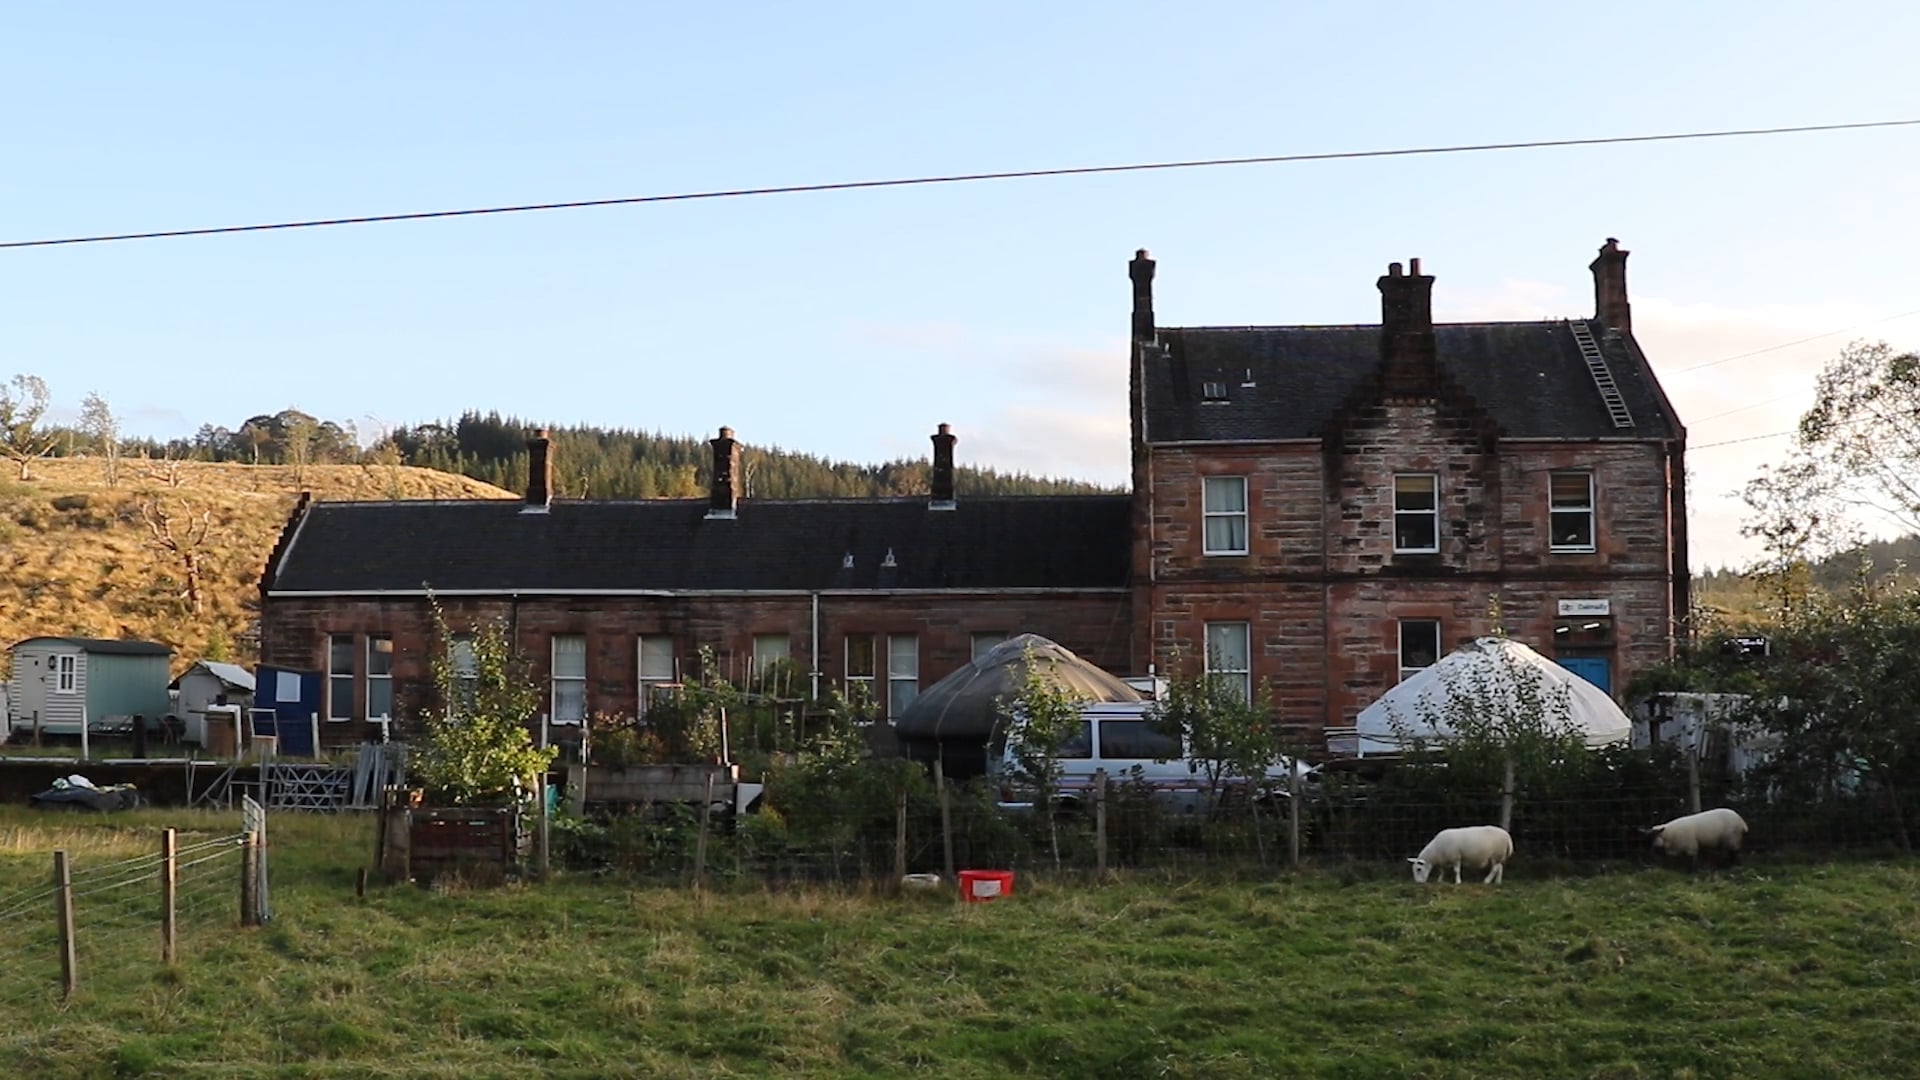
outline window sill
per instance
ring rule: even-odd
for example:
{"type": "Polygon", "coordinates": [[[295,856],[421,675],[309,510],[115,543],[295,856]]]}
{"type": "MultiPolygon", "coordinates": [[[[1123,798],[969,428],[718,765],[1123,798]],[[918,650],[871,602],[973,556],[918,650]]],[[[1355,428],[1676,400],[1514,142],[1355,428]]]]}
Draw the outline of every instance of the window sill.
{"type": "Polygon", "coordinates": [[[1395,548],[1392,553],[1397,556],[1404,555],[1429,556],[1436,556],[1440,554],[1440,549],[1436,548],[1415,549],[1395,548]]]}
{"type": "Polygon", "coordinates": [[[1549,554],[1597,554],[1597,547],[1591,546],[1582,547],[1550,546],[1549,554]]]}
{"type": "Polygon", "coordinates": [[[1227,551],[1209,551],[1203,551],[1203,557],[1244,557],[1251,553],[1247,550],[1227,551]]]}

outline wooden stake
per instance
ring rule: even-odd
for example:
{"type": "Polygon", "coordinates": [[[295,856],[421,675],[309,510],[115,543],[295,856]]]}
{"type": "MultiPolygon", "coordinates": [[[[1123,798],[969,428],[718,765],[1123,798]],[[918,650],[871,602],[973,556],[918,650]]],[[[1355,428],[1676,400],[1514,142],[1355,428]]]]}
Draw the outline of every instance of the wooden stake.
{"type": "Polygon", "coordinates": [[[1288,824],[1289,828],[1289,866],[1298,869],[1301,859],[1301,810],[1302,796],[1299,771],[1299,765],[1297,760],[1290,765],[1288,782],[1289,796],[1288,824]]]}
{"type": "Polygon", "coordinates": [[[64,999],[71,999],[77,989],[77,975],[75,953],[75,931],[72,889],[68,853],[63,849],[54,851],[55,894],[59,951],[64,999]]]}
{"type": "Polygon", "coordinates": [[[1108,790],[1108,776],[1103,767],[1095,771],[1093,790],[1096,832],[1097,872],[1100,879],[1105,880],[1108,870],[1107,798],[1108,790]]]}
{"type": "Polygon", "coordinates": [[[1694,743],[1689,749],[1686,755],[1689,805],[1691,813],[1700,813],[1702,808],[1699,773],[1698,742],[1697,737],[1694,743]]]}
{"type": "Polygon", "coordinates": [[[244,834],[242,846],[240,893],[240,924],[244,927],[259,926],[258,891],[258,853],[256,833],[249,831],[244,834]]]}
{"type": "Polygon", "coordinates": [[[176,962],[177,837],[175,828],[166,828],[162,835],[161,894],[161,916],[162,960],[164,965],[171,966],[176,962]]]}
{"type": "Polygon", "coordinates": [[[947,882],[957,882],[955,870],[949,800],[941,756],[936,756],[934,764],[934,774],[939,804],[944,855],[944,866],[947,882]]]}
{"type": "Polygon", "coordinates": [[[1510,754],[1504,762],[1503,785],[1501,794],[1500,827],[1511,832],[1511,823],[1514,800],[1514,793],[1516,768],[1514,759],[1510,754]]]}
{"type": "Polygon", "coordinates": [[[896,827],[894,851],[894,887],[897,888],[906,875],[907,857],[908,797],[907,788],[903,785],[898,789],[896,804],[896,827]]]}
{"type": "Polygon", "coordinates": [[[368,870],[364,866],[357,869],[355,885],[355,895],[359,898],[364,898],[366,894],[366,890],[368,879],[368,870]]]}
{"type": "Polygon", "coordinates": [[[705,794],[702,802],[696,848],[694,886],[697,891],[704,888],[708,834],[710,822],[714,781],[712,772],[708,771],[705,784],[705,794]]]}

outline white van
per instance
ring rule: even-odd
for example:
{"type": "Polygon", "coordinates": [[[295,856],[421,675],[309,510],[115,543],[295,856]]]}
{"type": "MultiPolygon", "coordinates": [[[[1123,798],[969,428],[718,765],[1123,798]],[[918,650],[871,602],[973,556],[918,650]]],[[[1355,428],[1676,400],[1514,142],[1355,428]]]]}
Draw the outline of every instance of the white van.
{"type": "MultiPolygon", "coordinates": [[[[1061,779],[1056,802],[1070,808],[1091,797],[1096,771],[1105,770],[1110,785],[1131,782],[1137,773],[1157,794],[1184,813],[1205,807],[1208,778],[1201,766],[1190,759],[1178,740],[1154,729],[1150,712],[1153,702],[1089,704],[1083,707],[1081,729],[1064,743],[1060,751],[1061,779]]],[[[1012,745],[989,756],[989,771],[999,791],[998,805],[1005,810],[1029,810],[1033,803],[1018,789],[1012,745]]],[[[1314,767],[1283,757],[1269,768],[1268,776],[1283,799],[1289,770],[1298,771],[1304,792],[1318,779],[1314,767]]]]}

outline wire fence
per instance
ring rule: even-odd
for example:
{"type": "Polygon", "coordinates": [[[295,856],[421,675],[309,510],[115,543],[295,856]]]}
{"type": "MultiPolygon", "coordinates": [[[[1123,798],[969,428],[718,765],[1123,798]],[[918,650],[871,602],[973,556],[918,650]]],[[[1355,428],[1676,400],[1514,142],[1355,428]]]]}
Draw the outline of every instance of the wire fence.
{"type": "Polygon", "coordinates": [[[0,1008],[68,1001],[92,978],[122,979],[129,971],[160,970],[248,919],[248,912],[258,913],[261,849],[248,832],[221,835],[179,834],[167,829],[150,854],[93,861],[61,851],[52,854],[44,884],[23,887],[0,896],[0,951],[8,960],[0,966],[0,1008]]]}
{"type": "Polygon", "coordinates": [[[1708,772],[1670,748],[1601,751],[1518,769],[1510,782],[1499,764],[1441,759],[1356,762],[1323,770],[1294,800],[1286,790],[1175,797],[1137,777],[1113,776],[1102,795],[1036,812],[1003,785],[982,777],[953,783],[927,776],[917,764],[871,760],[824,770],[772,770],[764,798],[751,812],[735,813],[718,801],[704,815],[697,800],[589,806],[586,815],[559,815],[552,823],[552,858],[562,868],[668,881],[886,881],[903,874],[993,868],[1045,873],[1134,868],[1184,871],[1280,869],[1292,865],[1402,864],[1443,828],[1507,821],[1516,845],[1515,867],[1657,861],[1647,829],[1701,808],[1732,807],[1749,823],[1745,852],[1818,857],[1840,851],[1910,850],[1911,797],[1841,768],[1823,776],[1785,776],[1760,770],[1739,776],[1708,772]]]}

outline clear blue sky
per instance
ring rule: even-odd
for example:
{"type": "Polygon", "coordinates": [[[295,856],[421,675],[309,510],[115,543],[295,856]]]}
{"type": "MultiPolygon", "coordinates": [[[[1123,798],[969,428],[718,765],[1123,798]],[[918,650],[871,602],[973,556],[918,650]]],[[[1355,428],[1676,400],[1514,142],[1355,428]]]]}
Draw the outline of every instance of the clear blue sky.
{"type": "MultiPolygon", "coordinates": [[[[863,461],[924,452],[935,422],[955,424],[962,461],[1120,481],[1124,475],[1125,259],[1143,245],[1161,260],[1158,307],[1164,325],[1375,322],[1374,279],[1389,260],[1423,257],[1442,319],[1583,315],[1592,303],[1586,264],[1604,236],[1623,239],[1641,337],[1664,372],[1918,308],[1920,128],[1869,132],[1240,168],[719,201],[0,253],[0,374],[40,373],[65,410],[98,389],[140,434],[171,436],[291,405],[368,430],[490,408],[538,419],[699,433],[729,423],[744,439],[863,461]]],[[[1910,60],[1920,9],[1912,4],[1323,5],[1233,4],[507,4],[423,3],[15,5],[0,20],[8,47],[0,240],[963,171],[1920,117],[1910,60]]],[[[1804,405],[1817,365],[1852,334],[1668,378],[1696,445],[1781,430],[1804,405]]],[[[1775,439],[1695,452],[1701,563],[1741,553],[1725,493],[1784,447],[1775,439]]],[[[1914,344],[1920,318],[1871,325],[1859,334],[1914,344]]]]}

